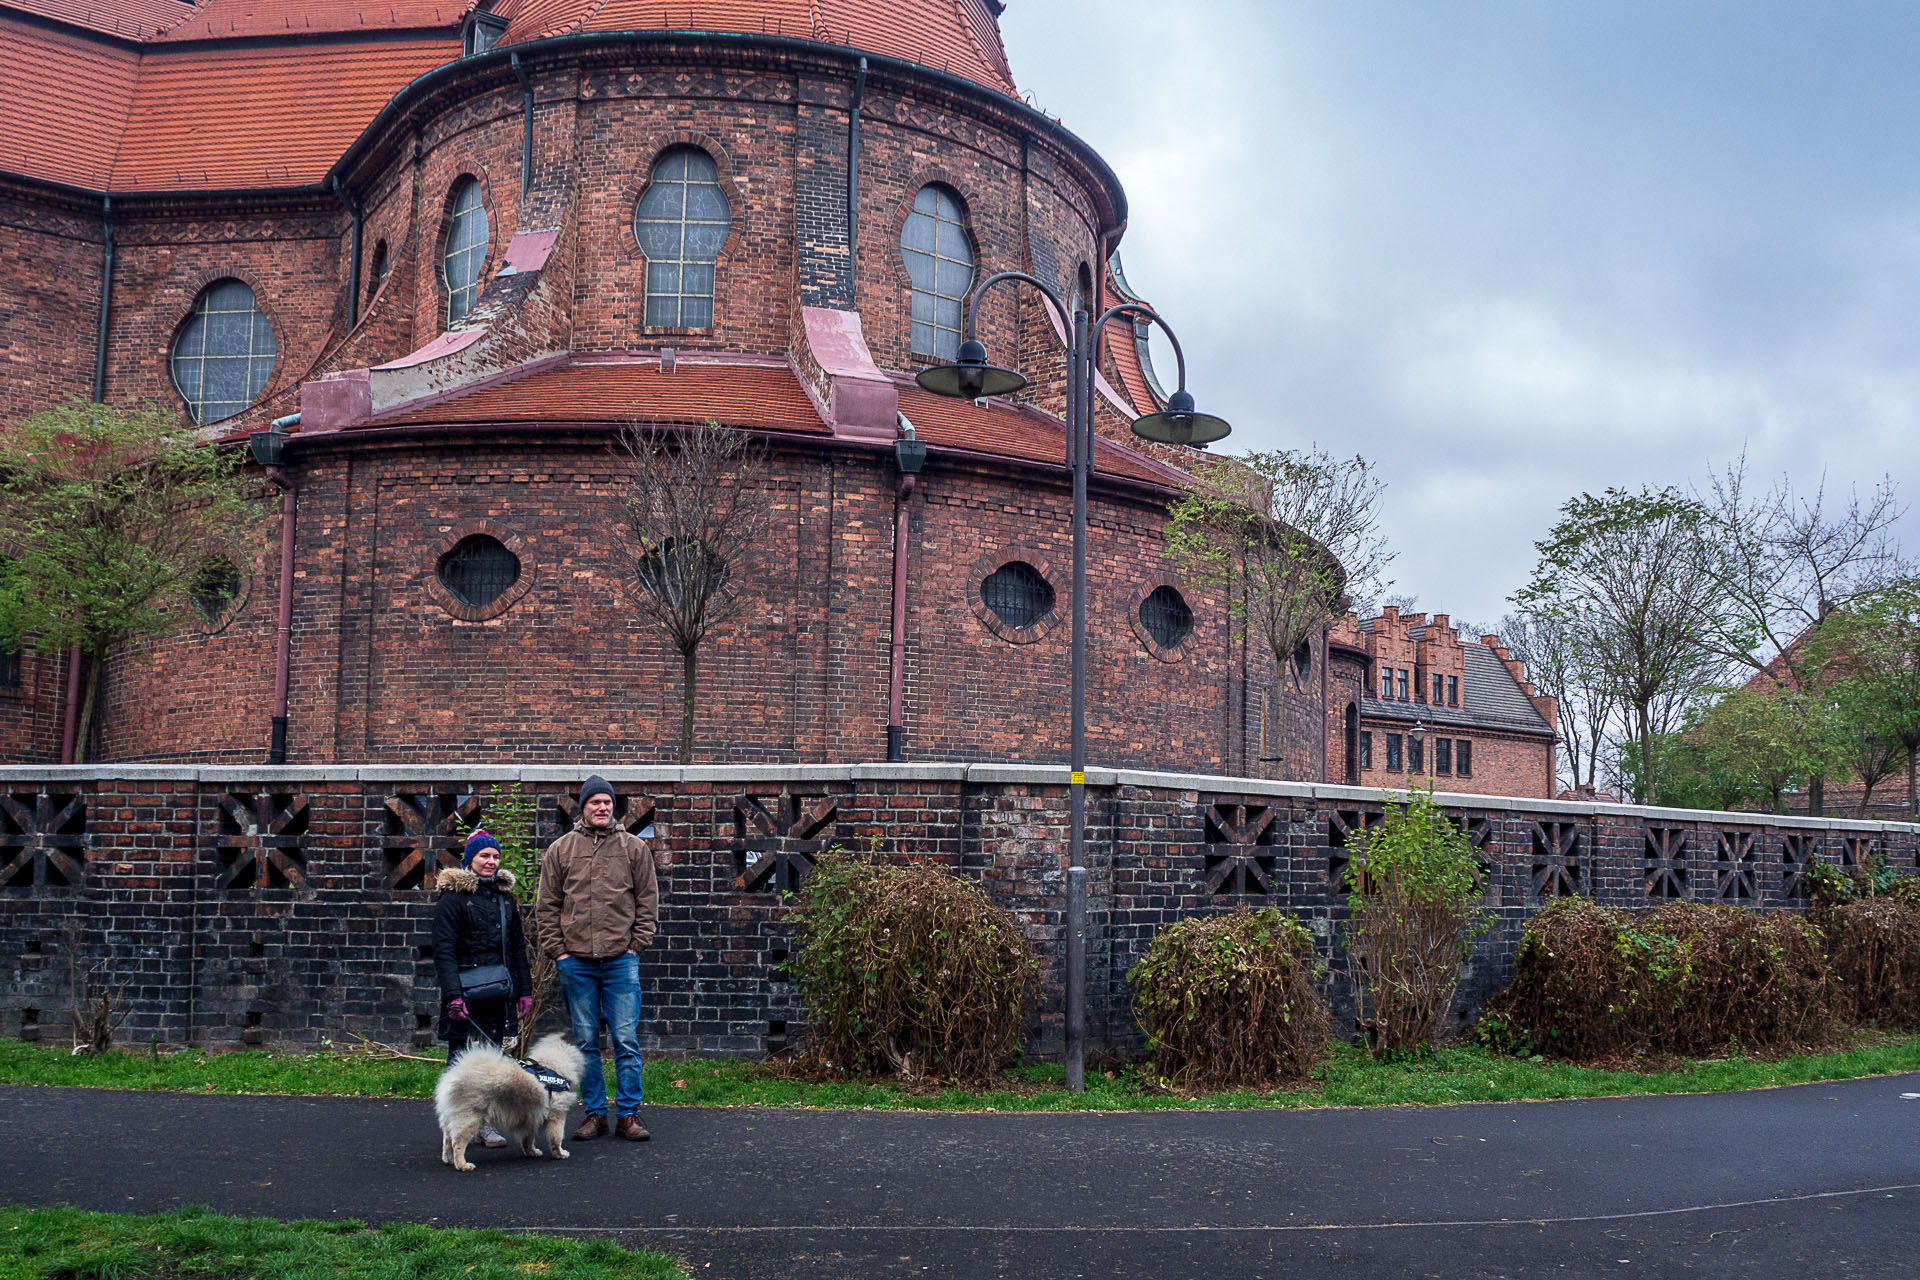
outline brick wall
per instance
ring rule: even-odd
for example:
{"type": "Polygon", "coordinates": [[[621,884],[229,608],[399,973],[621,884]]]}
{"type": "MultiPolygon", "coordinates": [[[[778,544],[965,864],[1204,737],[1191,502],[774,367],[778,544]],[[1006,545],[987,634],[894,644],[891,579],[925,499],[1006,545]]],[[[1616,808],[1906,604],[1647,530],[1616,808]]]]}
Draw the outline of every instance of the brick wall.
{"type": "MultiPolygon", "coordinates": [[[[543,844],[571,822],[571,788],[585,769],[421,765],[348,768],[0,768],[0,953],[11,980],[0,994],[0,1034],[63,1041],[74,964],[127,993],[134,1006],[124,1037],[221,1045],[283,1041],[308,1045],[357,1033],[392,1042],[430,1042],[438,1000],[431,960],[431,893],[417,887],[456,854],[468,823],[485,821],[486,786],[519,778],[536,796],[543,844]]],[[[891,856],[934,859],[967,875],[1016,916],[1042,956],[1042,998],[1027,1037],[1034,1054],[1059,1053],[1063,1004],[1063,899],[1068,824],[1064,769],[951,764],[907,766],[642,768],[593,765],[616,783],[621,821],[654,832],[664,902],[659,939],[643,963],[645,1043],[656,1050],[753,1055],[795,1041],[804,1013],[776,967],[791,949],[789,910],[780,897],[826,848],[879,846],[891,856]]],[[[1344,1028],[1350,1015],[1339,886],[1349,835],[1378,820],[1384,794],[1372,789],[1091,770],[1088,784],[1089,1034],[1094,1045],[1138,1049],[1125,975],[1161,928],[1182,916],[1273,904],[1305,917],[1334,971],[1329,991],[1344,1028]]],[[[1526,917],[1552,898],[1576,891],[1627,908],[1678,897],[1760,907],[1801,905],[1800,875],[1813,859],[1843,867],[1880,853],[1905,874],[1914,874],[1920,827],[1443,795],[1484,853],[1495,928],[1477,944],[1454,1016],[1461,1023],[1510,976],[1512,950],[1526,917]]]]}
{"type": "Polygon", "coordinates": [[[1365,701],[1360,702],[1362,732],[1372,734],[1372,768],[1361,771],[1360,784],[1402,790],[1410,786],[1469,787],[1479,793],[1515,797],[1544,797],[1552,787],[1553,741],[1542,737],[1500,733],[1488,729],[1451,726],[1429,726],[1423,749],[1424,770],[1416,775],[1409,771],[1404,747],[1399,769],[1387,769],[1386,735],[1398,734],[1405,742],[1408,726],[1405,722],[1367,720],[1365,701]],[[1436,774],[1435,741],[1444,738],[1456,743],[1463,739],[1472,742],[1472,772],[1470,778],[1459,776],[1457,766],[1446,774],[1436,774]]]}

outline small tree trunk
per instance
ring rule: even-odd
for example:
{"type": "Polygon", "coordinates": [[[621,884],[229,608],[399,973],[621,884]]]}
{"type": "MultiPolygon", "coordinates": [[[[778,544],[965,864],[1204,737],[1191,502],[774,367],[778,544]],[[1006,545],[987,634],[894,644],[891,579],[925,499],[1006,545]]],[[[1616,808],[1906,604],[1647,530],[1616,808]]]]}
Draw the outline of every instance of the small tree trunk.
{"type": "Polygon", "coordinates": [[[1910,747],[1907,765],[1907,797],[1910,816],[1920,819],[1920,795],[1916,795],[1916,767],[1917,763],[1916,756],[1920,754],[1910,747]]]}
{"type": "Polygon", "coordinates": [[[697,679],[697,648],[689,647],[682,650],[683,664],[683,698],[679,754],[679,764],[692,764],[693,754],[694,714],[697,679]]]}
{"type": "Polygon", "coordinates": [[[1656,791],[1653,774],[1650,715],[1649,705],[1643,703],[1636,705],[1639,745],[1642,766],[1641,803],[1651,805],[1656,804],[1656,791]]]}
{"type": "Polygon", "coordinates": [[[86,763],[88,759],[88,746],[91,727],[104,665],[97,651],[88,646],[85,651],[85,665],[83,673],[84,694],[75,736],[74,763],[86,763]]]}
{"type": "Polygon", "coordinates": [[[1809,786],[1809,817],[1824,817],[1824,775],[1815,775],[1811,780],[1809,786]]]}
{"type": "Polygon", "coordinates": [[[1280,780],[1289,780],[1286,747],[1285,711],[1287,675],[1285,661],[1275,657],[1278,667],[1274,684],[1273,717],[1274,741],[1271,746],[1276,777],[1280,780]]]}

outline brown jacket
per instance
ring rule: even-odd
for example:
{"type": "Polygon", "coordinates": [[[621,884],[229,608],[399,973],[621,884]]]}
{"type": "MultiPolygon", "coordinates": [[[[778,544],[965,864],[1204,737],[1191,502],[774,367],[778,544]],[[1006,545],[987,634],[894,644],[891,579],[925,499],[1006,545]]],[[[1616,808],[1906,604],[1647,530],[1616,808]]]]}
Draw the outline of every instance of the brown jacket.
{"type": "Polygon", "coordinates": [[[606,831],[595,831],[582,824],[553,843],[542,856],[535,920],[540,947],[552,957],[565,953],[585,958],[606,959],[629,951],[644,953],[655,935],[658,915],[658,890],[652,853],[646,841],[616,826],[606,831]]]}

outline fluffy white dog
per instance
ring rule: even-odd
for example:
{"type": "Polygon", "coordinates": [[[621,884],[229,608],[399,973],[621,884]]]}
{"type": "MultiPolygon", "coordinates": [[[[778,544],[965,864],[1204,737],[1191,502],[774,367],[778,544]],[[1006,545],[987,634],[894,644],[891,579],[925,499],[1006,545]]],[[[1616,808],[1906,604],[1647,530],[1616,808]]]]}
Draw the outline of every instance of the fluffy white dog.
{"type": "Polygon", "coordinates": [[[582,1053],[560,1035],[548,1035],[533,1044],[530,1059],[566,1081],[566,1090],[551,1090],[515,1059],[486,1044],[464,1050],[443,1074],[435,1090],[435,1109],[443,1137],[441,1159],[461,1172],[476,1168],[466,1160],[466,1149],[483,1125],[490,1124],[519,1141],[524,1156],[539,1157],[534,1138],[543,1125],[548,1149],[556,1159],[568,1158],[562,1139],[569,1110],[575,1105],[586,1065],[582,1053]]]}

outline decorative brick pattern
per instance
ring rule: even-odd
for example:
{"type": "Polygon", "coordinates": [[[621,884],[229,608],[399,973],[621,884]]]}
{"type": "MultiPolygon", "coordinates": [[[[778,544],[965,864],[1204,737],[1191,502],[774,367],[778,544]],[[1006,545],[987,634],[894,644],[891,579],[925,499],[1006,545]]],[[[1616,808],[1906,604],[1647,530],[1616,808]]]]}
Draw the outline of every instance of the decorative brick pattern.
{"type": "Polygon", "coordinates": [[[311,818],[311,803],[303,793],[229,793],[216,801],[219,833],[214,849],[218,865],[216,884],[221,891],[305,887],[307,880],[305,842],[311,818]]]}
{"type": "Polygon", "coordinates": [[[1651,903],[1685,900],[1691,896],[1688,860],[1688,833],[1686,828],[1667,826],[1648,826],[1645,833],[1644,887],[1646,899],[1651,903]]]}
{"type": "Polygon", "coordinates": [[[0,794],[0,888],[29,890],[42,889],[78,890],[85,887],[88,839],[86,801],[78,794],[42,791],[37,793],[0,794]]]}

